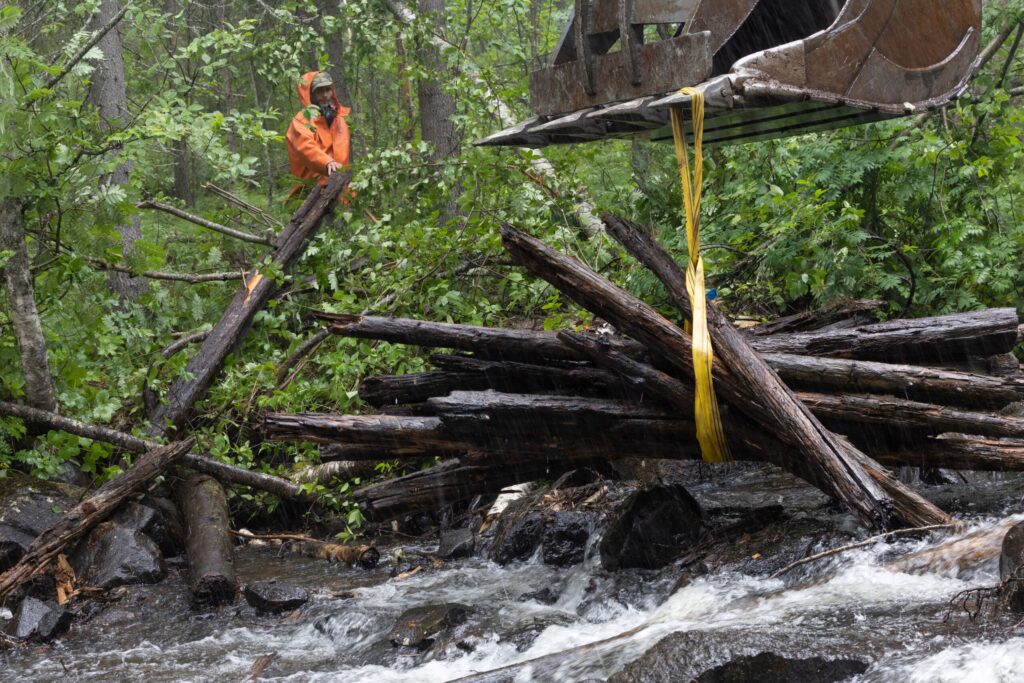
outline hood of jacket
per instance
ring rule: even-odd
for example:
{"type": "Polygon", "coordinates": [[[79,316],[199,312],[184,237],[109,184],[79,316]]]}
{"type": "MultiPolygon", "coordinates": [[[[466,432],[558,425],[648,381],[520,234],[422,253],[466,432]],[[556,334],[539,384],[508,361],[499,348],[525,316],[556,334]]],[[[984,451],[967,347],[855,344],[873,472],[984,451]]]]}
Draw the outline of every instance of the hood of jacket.
{"type": "MultiPolygon", "coordinates": [[[[296,87],[297,93],[304,109],[312,104],[311,91],[311,85],[314,78],[320,71],[310,71],[303,75],[301,80],[296,87]]],[[[336,93],[332,87],[332,100],[339,117],[346,117],[350,112],[350,108],[342,105],[338,99],[336,93]]]]}

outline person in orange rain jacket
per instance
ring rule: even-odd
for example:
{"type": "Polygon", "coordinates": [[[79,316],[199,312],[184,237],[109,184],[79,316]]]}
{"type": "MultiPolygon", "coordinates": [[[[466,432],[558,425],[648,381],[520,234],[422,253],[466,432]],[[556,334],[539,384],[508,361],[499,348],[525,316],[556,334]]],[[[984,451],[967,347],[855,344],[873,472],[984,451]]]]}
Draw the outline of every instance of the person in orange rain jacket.
{"type": "MultiPolygon", "coordinates": [[[[349,167],[350,135],[345,118],[350,112],[349,108],[341,105],[336,95],[330,74],[325,71],[313,71],[305,74],[296,89],[303,107],[293,118],[286,134],[286,144],[291,173],[304,181],[317,180],[325,185],[327,177],[340,169],[349,167]],[[306,112],[312,104],[319,110],[319,115],[310,119],[306,112]]],[[[296,185],[289,196],[289,200],[300,192],[304,185],[296,185]]]]}

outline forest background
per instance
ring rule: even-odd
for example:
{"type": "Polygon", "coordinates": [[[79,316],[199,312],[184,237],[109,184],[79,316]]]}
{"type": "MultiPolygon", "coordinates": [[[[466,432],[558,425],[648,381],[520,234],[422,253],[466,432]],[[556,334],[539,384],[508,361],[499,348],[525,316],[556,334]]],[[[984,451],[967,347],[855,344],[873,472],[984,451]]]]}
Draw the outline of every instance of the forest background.
{"type": "MultiPolygon", "coordinates": [[[[470,324],[580,326],[591,321],[546,284],[519,273],[503,255],[496,226],[505,220],[570,252],[638,295],[670,311],[660,284],[594,228],[592,211],[609,210],[654,227],[663,245],[685,259],[676,162],[670,145],[620,140],[529,151],[474,147],[471,141],[529,117],[528,74],[546,61],[572,8],[568,0],[232,0],[21,0],[0,2],[0,261],[8,297],[0,297],[0,400],[30,402],[87,422],[143,434],[151,407],[196,351],[183,343],[215,323],[248,270],[265,263],[269,248],[213,232],[136,204],[152,198],[263,237],[296,208],[284,202],[291,187],[282,135],[299,105],[294,87],[303,72],[329,68],[342,103],[352,108],[354,199],[339,211],[340,221],[320,232],[290,277],[276,272],[283,290],[261,314],[202,405],[193,427],[202,449],[222,461],[288,476],[319,458],[311,446],[262,443],[256,428],[263,410],[360,412],[357,381],[368,374],[415,372],[427,368],[426,357],[412,348],[328,337],[309,354],[312,310],[393,315],[470,324]],[[48,368],[43,379],[24,376],[10,314],[16,303],[9,280],[21,247],[25,247],[48,368]],[[265,216],[239,210],[215,193],[216,186],[257,206],[265,216]],[[122,19],[91,48],[89,40],[123,13],[122,19]],[[26,391],[33,381],[48,381],[49,392],[26,391]],[[183,351],[160,354],[178,340],[183,351]]],[[[765,318],[849,298],[883,298],[888,315],[918,316],[993,306],[1023,306],[1024,124],[1020,25],[1024,0],[991,0],[985,5],[985,42],[1007,38],[962,99],[942,112],[830,133],[708,150],[705,174],[704,249],[708,279],[729,315],[765,318]]],[[[0,478],[12,466],[47,478],[73,460],[98,481],[118,473],[131,460],[108,445],[53,431],[30,441],[20,420],[0,417],[0,478]]],[[[253,512],[272,510],[274,499],[236,491],[236,503],[253,512]]],[[[356,481],[314,486],[338,507],[356,481]]]]}

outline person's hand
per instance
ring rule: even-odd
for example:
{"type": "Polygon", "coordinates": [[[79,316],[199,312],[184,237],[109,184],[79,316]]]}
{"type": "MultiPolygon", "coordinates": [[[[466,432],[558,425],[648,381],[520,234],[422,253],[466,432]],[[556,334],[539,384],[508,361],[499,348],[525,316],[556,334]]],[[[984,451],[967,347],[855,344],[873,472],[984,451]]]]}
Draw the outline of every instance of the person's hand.
{"type": "Polygon", "coordinates": [[[339,162],[333,160],[327,163],[327,174],[330,175],[342,168],[339,162]]]}

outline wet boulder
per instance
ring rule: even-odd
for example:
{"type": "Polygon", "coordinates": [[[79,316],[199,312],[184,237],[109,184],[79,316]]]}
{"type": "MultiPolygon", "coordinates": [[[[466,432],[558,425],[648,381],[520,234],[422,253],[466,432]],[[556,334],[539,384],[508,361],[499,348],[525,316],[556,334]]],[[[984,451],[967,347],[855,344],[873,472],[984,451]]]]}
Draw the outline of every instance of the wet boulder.
{"type": "Polygon", "coordinates": [[[544,605],[554,605],[558,600],[559,594],[549,586],[536,591],[525,593],[519,596],[519,601],[523,602],[530,601],[534,601],[544,605]]]}
{"type": "Polygon", "coordinates": [[[816,657],[812,658],[789,658],[780,656],[770,652],[765,652],[752,656],[742,656],[704,672],[695,679],[699,683],[745,683],[751,681],[762,683],[787,683],[798,680],[802,683],[831,683],[848,679],[863,673],[867,670],[868,665],[861,661],[844,659],[830,660],[816,657]]]}
{"type": "Polygon", "coordinates": [[[582,511],[559,511],[550,516],[543,530],[541,543],[542,547],[542,557],[545,564],[557,566],[571,566],[583,561],[592,528],[596,522],[594,514],[582,511]]]}
{"type": "Polygon", "coordinates": [[[523,514],[510,513],[501,517],[491,550],[490,557],[494,562],[503,565],[516,561],[529,559],[536,551],[542,541],[545,523],[543,512],[527,512],[523,514]]]}
{"type": "Polygon", "coordinates": [[[454,529],[446,531],[441,534],[437,555],[442,559],[455,559],[468,557],[472,556],[475,546],[475,536],[472,530],[467,528],[461,529],[454,529]]]}
{"type": "Polygon", "coordinates": [[[85,585],[107,589],[123,585],[157,583],[167,574],[160,550],[154,541],[139,531],[111,522],[105,522],[98,525],[76,550],[71,560],[72,566],[80,579],[85,585]]]}
{"type": "Polygon", "coordinates": [[[465,622],[470,614],[470,607],[455,603],[443,603],[413,608],[405,611],[387,636],[393,645],[422,649],[430,646],[437,637],[465,622]]]}
{"type": "Polygon", "coordinates": [[[673,562],[698,540],[702,526],[701,507],[682,486],[668,486],[659,485],[638,491],[626,498],[603,534],[599,547],[602,565],[611,570],[626,568],[659,569],[673,562]]]}
{"type": "Polygon", "coordinates": [[[72,618],[72,614],[52,601],[44,601],[28,596],[22,600],[5,630],[8,635],[21,639],[25,639],[37,642],[46,642],[61,635],[69,628],[72,618]]]}
{"type": "Polygon", "coordinates": [[[77,490],[73,487],[40,480],[20,473],[8,471],[7,475],[0,480],[0,573],[18,562],[26,551],[30,543],[43,531],[54,523],[66,511],[74,507],[77,490]]]}
{"type": "Polygon", "coordinates": [[[280,584],[274,581],[251,583],[245,586],[243,593],[245,600],[261,614],[272,613],[277,613],[294,610],[306,603],[309,598],[308,593],[305,589],[287,584],[280,584]]]}
{"type": "Polygon", "coordinates": [[[141,502],[132,501],[122,505],[111,518],[112,521],[126,528],[141,532],[154,541],[166,557],[180,554],[184,548],[184,531],[179,512],[173,502],[166,498],[147,497],[141,502]]]}
{"type": "Polygon", "coordinates": [[[1009,609],[1018,612],[1024,612],[1024,521],[1011,528],[1004,537],[1000,557],[1000,577],[1003,587],[1002,599],[1009,609]]]}

